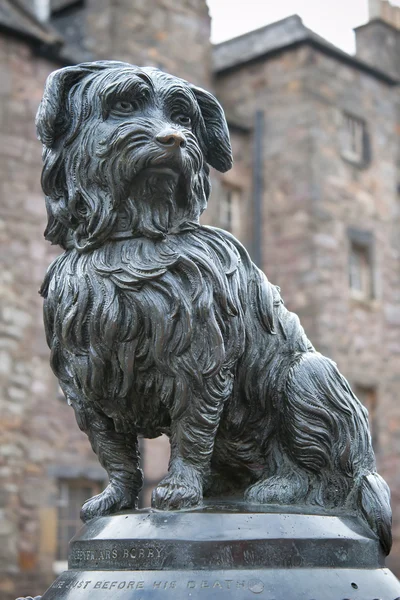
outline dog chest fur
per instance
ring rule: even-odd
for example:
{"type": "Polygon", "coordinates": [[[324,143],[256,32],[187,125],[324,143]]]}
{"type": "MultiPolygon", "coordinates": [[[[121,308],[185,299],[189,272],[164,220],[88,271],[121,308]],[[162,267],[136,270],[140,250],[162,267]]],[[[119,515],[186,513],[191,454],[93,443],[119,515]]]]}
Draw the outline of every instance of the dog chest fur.
{"type": "Polygon", "coordinates": [[[74,379],[90,401],[99,403],[110,417],[121,410],[121,402],[130,415],[131,424],[148,429],[156,414],[161,416],[162,423],[156,423],[154,428],[165,427],[168,420],[162,406],[176,413],[185,409],[196,389],[205,387],[225,400],[231,393],[233,371],[245,348],[244,313],[246,303],[241,295],[246,272],[236,247],[220,232],[211,228],[197,228],[192,231],[157,241],[145,238],[114,241],[84,255],[72,250],[57,259],[49,269],[43,288],[45,298],[45,316],[53,352],[52,364],[61,380],[74,379]]]}

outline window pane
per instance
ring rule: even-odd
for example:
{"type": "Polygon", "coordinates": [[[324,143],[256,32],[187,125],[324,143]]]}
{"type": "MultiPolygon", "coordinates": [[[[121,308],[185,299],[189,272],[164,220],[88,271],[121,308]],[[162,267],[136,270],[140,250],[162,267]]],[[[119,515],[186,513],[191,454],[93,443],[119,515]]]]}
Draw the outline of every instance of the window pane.
{"type": "Polygon", "coordinates": [[[349,271],[350,287],[354,290],[362,291],[361,274],[361,269],[359,257],[358,253],[355,250],[352,246],[350,256],[350,267],[349,271]]]}
{"type": "Polygon", "coordinates": [[[350,289],[366,299],[370,299],[372,296],[372,266],[370,249],[368,245],[364,246],[351,241],[350,244],[349,269],[349,281],[350,289]]]}
{"type": "Polygon", "coordinates": [[[146,507],[151,505],[151,492],[167,473],[170,454],[170,443],[167,436],[163,435],[153,439],[140,439],[141,462],[144,473],[144,485],[140,493],[139,502],[140,507],[146,507]]]}
{"type": "Polygon", "coordinates": [[[342,146],[341,150],[344,157],[355,162],[362,162],[365,155],[364,148],[364,140],[365,124],[362,120],[344,113],[342,123],[342,146]]]}
{"type": "Polygon", "coordinates": [[[71,539],[82,526],[80,519],[80,513],[81,507],[86,500],[100,492],[100,483],[82,480],[61,480],[59,484],[58,519],[57,550],[57,560],[61,561],[67,560],[68,550],[68,544],[71,539]]]}
{"type": "Polygon", "coordinates": [[[220,210],[220,227],[236,235],[238,234],[238,226],[240,219],[239,215],[240,213],[241,191],[237,188],[231,187],[224,184],[221,189],[220,210]]]}

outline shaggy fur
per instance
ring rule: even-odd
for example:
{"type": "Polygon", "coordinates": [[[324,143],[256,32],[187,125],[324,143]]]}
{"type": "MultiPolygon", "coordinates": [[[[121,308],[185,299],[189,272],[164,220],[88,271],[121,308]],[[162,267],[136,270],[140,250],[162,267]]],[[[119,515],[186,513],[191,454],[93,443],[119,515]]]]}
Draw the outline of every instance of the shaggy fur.
{"type": "Polygon", "coordinates": [[[228,131],[222,108],[211,94],[158,70],[113,62],[97,62],[65,68],[50,75],[37,118],[38,134],[44,145],[43,187],[49,216],[46,238],[66,250],[49,268],[41,292],[45,300],[45,323],[53,370],[111,481],[106,490],[83,505],[83,519],[135,506],[142,483],[137,436],[154,437],[166,432],[171,442],[169,473],[153,492],[152,506],[168,510],[199,504],[204,494],[243,494],[248,501],[258,503],[313,505],[358,512],[378,536],[386,554],[391,545],[389,490],[376,471],[366,412],[333,362],[314,351],[297,318],[284,307],[279,291],[255,266],[240,243],[225,231],[198,225],[210,193],[209,164],[222,172],[230,168],[232,162],[228,131]]]}

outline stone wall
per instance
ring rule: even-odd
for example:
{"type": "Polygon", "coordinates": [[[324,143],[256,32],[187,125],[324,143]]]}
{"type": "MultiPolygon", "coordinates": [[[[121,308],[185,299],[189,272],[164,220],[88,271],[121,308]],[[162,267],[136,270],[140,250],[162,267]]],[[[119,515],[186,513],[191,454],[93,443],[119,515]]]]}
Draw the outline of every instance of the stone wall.
{"type": "Polygon", "coordinates": [[[130,62],[143,66],[152,65],[201,85],[209,87],[211,79],[211,69],[210,18],[205,0],[121,0],[117,3],[107,0],[88,0],[86,15],[86,37],[84,41],[85,47],[96,56],[103,59],[113,58],[130,62]]]}
{"type": "Polygon", "coordinates": [[[59,396],[57,383],[48,366],[49,353],[44,338],[42,319],[42,303],[38,290],[47,267],[56,252],[43,238],[46,215],[40,186],[41,150],[35,134],[34,119],[47,74],[57,66],[34,57],[26,44],[4,35],[0,37],[0,72],[1,76],[0,107],[0,236],[1,243],[0,266],[0,386],[1,439],[0,448],[0,507],[2,518],[0,522],[0,562],[3,572],[0,578],[0,598],[9,599],[21,594],[41,593],[53,577],[51,569],[52,559],[46,551],[40,525],[47,513],[49,519],[54,515],[56,496],[55,481],[49,477],[49,466],[83,463],[97,465],[86,439],[76,426],[73,412],[59,396]]]}
{"type": "Polygon", "coordinates": [[[318,350],[333,358],[353,385],[376,388],[378,405],[377,434],[378,468],[392,488],[394,515],[394,549],[389,561],[391,568],[399,573],[400,544],[400,459],[399,454],[400,411],[396,397],[399,380],[400,299],[399,242],[400,238],[397,159],[398,153],[397,89],[349,65],[342,64],[316,50],[305,46],[219,75],[217,81],[217,91],[225,108],[238,119],[252,119],[257,109],[265,112],[263,223],[262,252],[264,270],[272,282],[280,286],[288,308],[298,313],[307,333],[318,350]],[[372,233],[377,296],[369,301],[355,300],[349,289],[349,227],[372,233]],[[353,165],[341,155],[341,132],[343,112],[352,114],[367,124],[370,143],[370,157],[367,165],[353,165]]]}

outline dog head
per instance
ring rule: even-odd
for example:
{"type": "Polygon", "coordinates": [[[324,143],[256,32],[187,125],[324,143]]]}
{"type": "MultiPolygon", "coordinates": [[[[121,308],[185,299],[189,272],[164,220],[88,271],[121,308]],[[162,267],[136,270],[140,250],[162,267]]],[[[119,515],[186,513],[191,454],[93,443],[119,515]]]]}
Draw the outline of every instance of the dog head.
{"type": "Polygon", "coordinates": [[[232,160],[228,129],[222,108],[212,94],[154,68],[140,68],[126,63],[102,61],[69,67],[56,71],[49,76],[36,119],[38,136],[43,144],[43,161],[42,186],[46,196],[48,223],[45,235],[51,242],[65,247],[68,239],[81,251],[99,246],[121,228],[129,230],[134,235],[163,236],[190,223],[196,223],[208,200],[210,189],[208,164],[222,172],[231,168],[232,160]]]}

